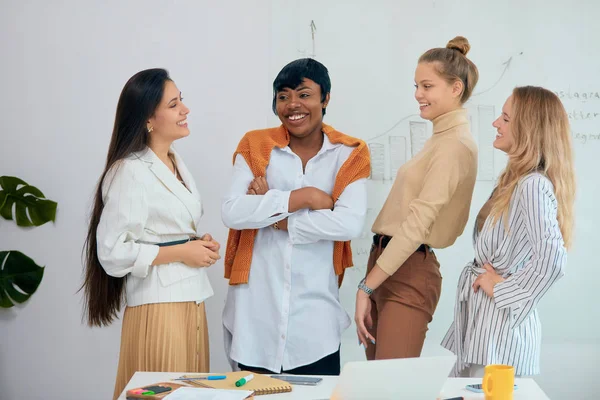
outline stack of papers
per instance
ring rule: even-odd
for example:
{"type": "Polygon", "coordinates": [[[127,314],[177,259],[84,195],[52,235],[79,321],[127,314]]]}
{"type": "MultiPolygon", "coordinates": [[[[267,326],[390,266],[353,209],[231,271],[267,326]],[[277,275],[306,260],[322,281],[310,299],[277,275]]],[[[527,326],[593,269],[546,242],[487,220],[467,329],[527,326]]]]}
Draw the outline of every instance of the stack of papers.
{"type": "Polygon", "coordinates": [[[181,387],[176,390],[164,398],[164,400],[244,400],[253,394],[253,391],[237,390],[208,389],[204,388],[181,387]]]}

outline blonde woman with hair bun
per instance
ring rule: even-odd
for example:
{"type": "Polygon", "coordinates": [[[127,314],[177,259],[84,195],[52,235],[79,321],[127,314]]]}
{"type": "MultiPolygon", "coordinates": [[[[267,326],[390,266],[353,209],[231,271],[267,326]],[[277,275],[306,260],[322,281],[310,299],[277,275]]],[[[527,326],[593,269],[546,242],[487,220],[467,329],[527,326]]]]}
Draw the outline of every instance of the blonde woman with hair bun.
{"type": "Polygon", "coordinates": [[[474,232],[475,259],[467,264],[459,279],[455,309],[454,321],[441,344],[458,355],[453,375],[468,377],[483,377],[485,364],[504,364],[513,366],[517,376],[540,374],[541,325],[537,310],[539,301],[564,273],[568,249],[572,242],[575,183],[571,136],[567,114],[559,99],[553,92],[540,87],[526,86],[516,88],[503,106],[502,113],[493,124],[497,131],[494,147],[508,154],[508,163],[491,196],[477,216],[474,232]]]}
{"type": "Polygon", "coordinates": [[[478,80],[478,68],[466,56],[471,46],[465,37],[456,37],[443,48],[435,48],[427,51],[419,59],[415,73],[415,96],[422,118],[433,122],[433,134],[418,154],[400,168],[387,199],[372,228],[374,235],[366,277],[361,282],[357,291],[355,319],[360,343],[364,346],[369,360],[420,356],[427,331],[440,297],[442,278],[433,248],[445,248],[453,244],[462,233],[467,222],[477,171],[477,148],[471,134],[467,112],[463,105],[469,99],[478,80]]]}

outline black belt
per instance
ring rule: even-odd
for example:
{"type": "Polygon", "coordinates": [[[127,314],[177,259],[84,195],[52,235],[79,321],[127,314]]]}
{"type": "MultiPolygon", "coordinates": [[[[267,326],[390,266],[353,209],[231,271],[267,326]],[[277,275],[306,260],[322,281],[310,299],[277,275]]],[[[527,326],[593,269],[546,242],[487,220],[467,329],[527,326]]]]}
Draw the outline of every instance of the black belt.
{"type": "MultiPolygon", "coordinates": [[[[384,235],[376,234],[373,237],[373,243],[376,247],[377,246],[381,243],[381,247],[384,248],[387,246],[392,237],[384,235]]],[[[424,244],[421,244],[416,251],[422,252],[425,253],[428,251],[429,248],[430,247],[424,244]]]]}
{"type": "Polygon", "coordinates": [[[192,241],[200,239],[196,237],[190,237],[187,239],[172,241],[168,242],[156,243],[157,246],[161,247],[170,246],[187,243],[187,242],[192,241]]]}

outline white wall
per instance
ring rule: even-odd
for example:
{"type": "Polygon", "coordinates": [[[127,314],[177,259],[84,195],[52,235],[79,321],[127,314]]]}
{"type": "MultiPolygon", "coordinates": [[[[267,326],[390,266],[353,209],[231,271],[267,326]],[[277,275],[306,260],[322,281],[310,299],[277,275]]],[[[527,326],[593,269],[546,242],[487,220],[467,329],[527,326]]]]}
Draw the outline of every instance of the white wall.
{"type": "MultiPolygon", "coordinates": [[[[489,150],[496,131],[491,126],[514,87],[518,85],[540,85],[562,94],[565,106],[571,116],[578,183],[575,244],[569,255],[567,274],[547,295],[539,307],[543,328],[542,373],[536,379],[551,398],[586,399],[596,397],[600,383],[594,376],[594,366],[600,354],[600,314],[593,300],[597,262],[593,250],[598,238],[597,227],[600,222],[600,213],[595,206],[600,190],[597,185],[597,156],[600,149],[600,61],[596,50],[600,29],[594,18],[600,15],[600,5],[592,2],[550,2],[510,0],[492,3],[475,0],[403,2],[388,0],[372,1],[367,8],[362,1],[272,1],[273,29],[281,34],[272,38],[271,74],[285,60],[312,53],[313,45],[308,24],[313,19],[317,28],[314,45],[316,57],[329,68],[332,78],[332,96],[327,116],[329,123],[341,130],[383,147],[386,152],[386,179],[390,174],[390,137],[406,138],[408,160],[411,152],[410,121],[419,122],[413,84],[414,71],[418,57],[428,48],[443,46],[456,35],[467,36],[472,46],[469,56],[479,68],[480,80],[472,98],[467,104],[472,120],[472,131],[480,146],[480,172],[474,193],[470,220],[462,237],[450,248],[436,251],[442,267],[443,287],[441,299],[433,321],[429,327],[427,345],[432,346],[439,344],[452,320],[457,280],[462,268],[473,256],[471,236],[475,216],[492,191],[495,179],[505,166],[506,158],[501,152],[489,150]],[[493,108],[492,119],[483,111],[493,108]],[[483,176],[490,169],[494,172],[491,178],[483,176]],[[581,112],[591,118],[581,119],[581,112]]],[[[342,301],[349,313],[353,312],[356,283],[364,276],[370,239],[370,227],[391,186],[391,180],[368,182],[370,188],[368,221],[361,239],[353,241],[355,268],[347,273],[341,292],[342,301]]],[[[355,331],[353,326],[343,336],[342,361],[364,357],[357,346],[355,331]]]]}
{"type": "MultiPolygon", "coordinates": [[[[177,144],[204,195],[205,228],[224,244],[227,233],[220,220],[220,199],[229,182],[232,151],[245,131],[278,123],[270,111],[271,81],[287,61],[312,53],[309,20],[316,21],[316,57],[329,68],[333,83],[332,99],[326,121],[341,130],[369,141],[416,111],[411,84],[417,57],[427,48],[440,46],[458,33],[467,36],[474,47],[470,55],[481,71],[479,94],[468,105],[477,126],[479,105],[494,107],[497,112],[515,84],[536,84],[571,92],[600,92],[600,61],[595,48],[600,32],[594,17],[600,14],[600,6],[590,2],[526,2],[511,0],[495,4],[466,0],[459,3],[379,1],[368,2],[256,0],[214,2],[158,0],[82,4],[72,0],[51,3],[30,0],[18,2],[0,2],[0,73],[3,82],[0,100],[0,175],[15,175],[34,185],[59,204],[56,224],[25,231],[16,227],[13,222],[0,220],[0,250],[21,250],[48,268],[39,290],[25,305],[0,311],[0,386],[3,398],[43,398],[42,392],[72,398],[75,391],[94,389],[88,398],[106,399],[112,394],[119,348],[120,322],[103,329],[90,329],[81,323],[81,254],[91,197],[106,156],[118,95],[126,80],[138,70],[154,67],[168,68],[192,111],[190,117],[191,136],[177,144]],[[509,69],[502,64],[512,57],[509,69]]],[[[600,355],[600,314],[592,305],[596,282],[594,249],[600,217],[593,200],[598,196],[595,158],[600,148],[599,132],[600,117],[573,121],[578,179],[577,235],[566,276],[540,305],[544,335],[541,375],[536,379],[551,398],[591,398],[600,388],[593,369],[600,355]]],[[[472,255],[470,239],[471,222],[493,186],[493,181],[478,181],[467,231],[452,248],[438,252],[444,277],[442,297],[429,333],[428,346],[437,344],[451,322],[456,282],[462,266],[472,255]]],[[[222,276],[222,262],[209,269],[216,295],[207,301],[213,372],[225,370],[220,321],[226,286],[222,276]]],[[[354,242],[356,268],[348,273],[341,294],[345,308],[351,313],[356,282],[364,272],[366,257],[361,252],[368,244],[368,224],[363,237],[354,242]]],[[[391,183],[370,181],[370,218],[374,219],[391,183]]],[[[342,360],[362,358],[352,327],[343,337],[342,360]]],[[[600,112],[600,100],[564,99],[568,111],[600,112]]],[[[409,117],[390,132],[405,137],[410,146],[409,117]]],[[[493,168],[497,176],[506,159],[495,152],[493,168]]],[[[488,131],[476,132],[482,144],[488,131]]]]}
{"type": "MultiPolygon", "coordinates": [[[[2,399],[43,398],[42,393],[57,393],[50,398],[74,398],[74,393],[93,387],[89,399],[107,399],[112,395],[119,350],[120,322],[106,329],[90,329],[81,323],[81,296],[76,294],[82,275],[81,254],[92,193],[105,159],[119,93],[129,77],[139,70],[163,66],[169,70],[191,110],[190,119],[191,135],[177,144],[201,191],[205,207],[204,227],[224,244],[227,233],[220,220],[220,197],[230,176],[231,154],[246,129],[267,126],[271,97],[268,63],[269,4],[263,0],[241,1],[153,1],[141,0],[106,4],[74,1],[52,2],[38,1],[2,2],[0,14],[0,74],[3,78],[0,100],[1,141],[0,146],[0,175],[15,175],[38,187],[50,198],[58,202],[57,222],[29,231],[17,228],[13,222],[0,220],[0,248],[21,250],[47,269],[41,286],[27,304],[10,310],[0,310],[0,386],[2,399]]],[[[226,369],[222,346],[220,320],[226,287],[221,262],[209,269],[216,295],[207,302],[213,370],[226,369]]]]}

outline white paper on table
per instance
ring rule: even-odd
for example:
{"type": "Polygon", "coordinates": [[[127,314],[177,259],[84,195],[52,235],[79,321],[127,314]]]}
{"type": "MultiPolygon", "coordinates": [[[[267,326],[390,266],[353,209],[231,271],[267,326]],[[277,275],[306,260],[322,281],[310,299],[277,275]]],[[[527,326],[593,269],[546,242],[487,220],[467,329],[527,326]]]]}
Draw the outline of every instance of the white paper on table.
{"type": "Polygon", "coordinates": [[[253,393],[252,391],[236,390],[208,389],[204,388],[180,387],[164,398],[166,400],[244,400],[253,393]]]}

